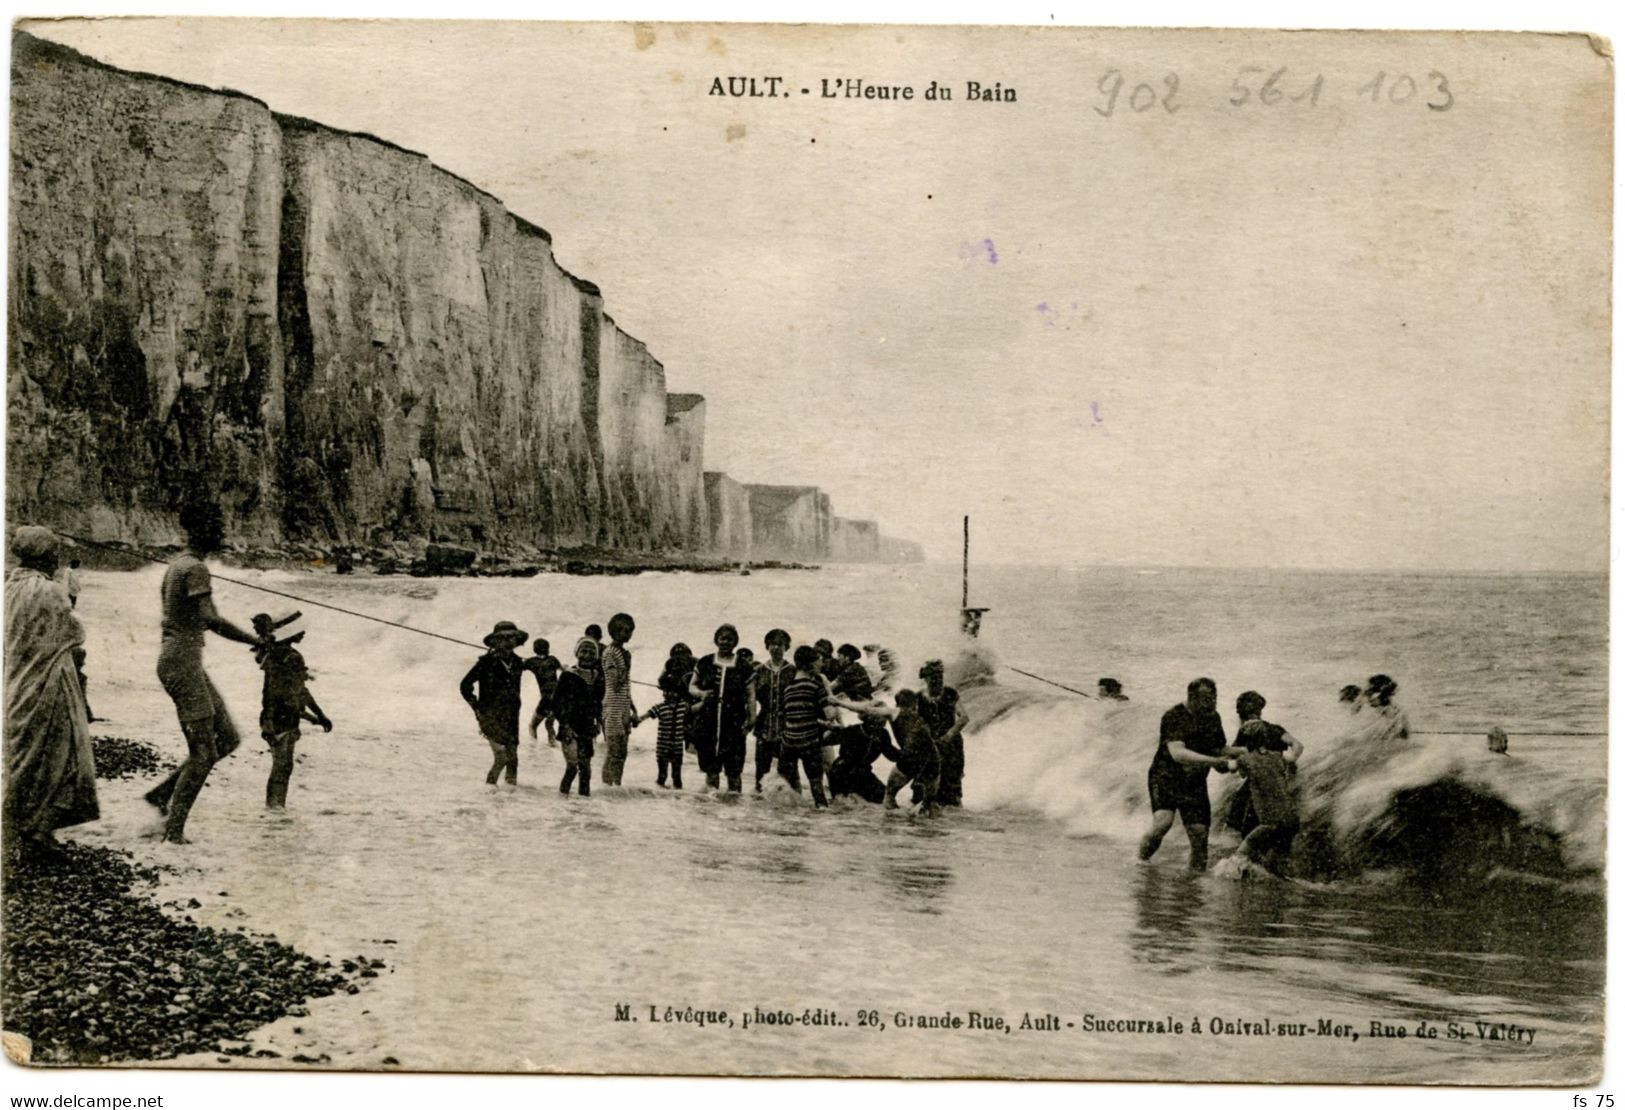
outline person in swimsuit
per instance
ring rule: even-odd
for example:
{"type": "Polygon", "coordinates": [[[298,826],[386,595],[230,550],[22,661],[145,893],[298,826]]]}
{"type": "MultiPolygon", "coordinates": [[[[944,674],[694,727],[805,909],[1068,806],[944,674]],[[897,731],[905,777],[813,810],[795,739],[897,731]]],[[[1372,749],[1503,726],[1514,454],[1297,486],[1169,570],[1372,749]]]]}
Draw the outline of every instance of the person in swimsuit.
{"type": "MultiPolygon", "coordinates": [[[[828,769],[832,795],[852,794],[876,804],[886,801],[889,784],[880,782],[873,769],[874,762],[883,754],[895,764],[904,758],[888,731],[888,722],[893,722],[898,714],[894,692],[872,688],[866,670],[856,664],[843,670],[836,683],[836,691],[827,696],[827,704],[845,712],[841,725],[829,734],[826,743],[836,745],[838,753],[828,769]],[[856,723],[846,723],[846,716],[855,719],[856,723]]],[[[903,777],[904,785],[914,776],[903,777]]]]}
{"type": "Polygon", "coordinates": [[[555,728],[551,713],[553,700],[561,667],[559,660],[550,654],[550,644],[546,639],[538,638],[533,643],[533,656],[525,660],[523,664],[525,670],[534,676],[538,689],[538,702],[529,720],[528,733],[532,740],[537,740],[538,727],[545,724],[549,745],[556,746],[555,728]]]}
{"type": "Polygon", "coordinates": [[[618,613],[610,619],[608,626],[612,644],[602,652],[601,670],[604,678],[602,724],[606,747],[606,755],[601,772],[603,785],[621,785],[627,753],[630,730],[638,715],[631,698],[630,683],[631,655],[626,646],[635,631],[635,621],[627,613],[618,613]]]}
{"type": "Polygon", "coordinates": [[[820,638],[812,645],[818,654],[817,673],[828,687],[833,680],[842,663],[835,657],[835,648],[833,642],[827,639],[820,638]]]}
{"type": "Polygon", "coordinates": [[[668,672],[663,674],[658,682],[664,698],[641,719],[657,721],[657,786],[666,787],[669,770],[672,789],[683,790],[681,774],[690,713],[685,680],[668,672]]]}
{"type": "Polygon", "coordinates": [[[1392,700],[1398,689],[1397,683],[1385,674],[1377,674],[1369,679],[1363,694],[1368,722],[1374,719],[1375,723],[1367,723],[1372,741],[1400,747],[1410,740],[1409,718],[1404,709],[1392,700]]]}
{"type": "Polygon", "coordinates": [[[1298,807],[1290,777],[1303,750],[1302,744],[1282,727],[1261,719],[1267,699],[1253,690],[1238,696],[1236,707],[1240,721],[1234,745],[1244,751],[1235,760],[1245,778],[1250,797],[1253,825],[1236,852],[1242,859],[1256,862],[1279,875],[1299,826],[1298,807]]]}
{"type": "MultiPolygon", "coordinates": [[[[936,801],[943,806],[961,806],[965,761],[963,731],[970,719],[959,703],[958,691],[944,682],[945,665],[939,660],[928,660],[918,672],[925,686],[919,694],[917,708],[919,714],[929,727],[941,758],[941,772],[936,801]]],[[[916,790],[915,802],[923,801],[923,791],[916,790]]]]}
{"type": "Polygon", "coordinates": [[[938,812],[936,796],[941,774],[941,758],[929,726],[917,711],[919,697],[913,690],[903,689],[896,692],[891,726],[897,742],[896,748],[888,751],[896,766],[887,780],[884,806],[888,809],[897,809],[897,793],[911,781],[919,788],[918,800],[923,816],[935,816],[938,812]]]}
{"type": "Polygon", "coordinates": [[[690,689],[693,696],[701,701],[695,741],[709,787],[718,788],[721,774],[727,775],[729,793],[739,793],[742,789],[742,774],[745,761],[746,736],[751,724],[753,676],[735,652],[740,637],[732,624],[723,624],[713,634],[717,651],[697,660],[690,689]]]}
{"type": "Polygon", "coordinates": [[[214,764],[238,748],[241,739],[220,695],[204,669],[202,659],[205,631],[254,648],[265,641],[220,616],[213,603],[211,574],[203,559],[221,549],[225,536],[224,520],[217,505],[209,499],[190,500],[180,511],[180,524],[187,536],[188,548],[168,566],[161,587],[162,636],[156,677],[174,705],[189,751],[183,765],[144,796],[165,816],[164,840],[183,844],[188,815],[214,764]]]}
{"type": "MultiPolygon", "coordinates": [[[[762,791],[764,778],[775,762],[781,758],[781,747],[785,733],[784,691],[796,673],[798,667],[784,656],[790,645],[790,636],[786,630],[775,628],[766,635],[764,642],[769,654],[768,659],[757,665],[754,686],[756,704],[755,790],[762,791]]],[[[816,664],[816,651],[812,660],[816,664]]]]}
{"type": "Polygon", "coordinates": [[[800,770],[805,770],[815,807],[822,808],[828,805],[823,785],[824,773],[820,750],[826,725],[825,689],[817,671],[819,657],[815,648],[804,645],[796,649],[790,675],[782,690],[783,736],[779,759],[780,773],[799,794],[800,790],[800,770]]]}
{"type": "Polygon", "coordinates": [[[1359,713],[1364,704],[1363,692],[1361,686],[1350,684],[1341,688],[1339,695],[1339,703],[1342,708],[1351,715],[1359,713]]]}
{"type": "Polygon", "coordinates": [[[503,775],[509,785],[517,785],[521,681],[525,666],[514,651],[528,639],[528,634],[510,621],[500,621],[483,641],[490,650],[479,658],[460,684],[460,694],[474,711],[482,737],[489,743],[494,761],[485,780],[494,786],[503,775]]]}
{"type": "Polygon", "coordinates": [[[1151,827],[1140,842],[1139,857],[1142,861],[1152,858],[1171,826],[1176,812],[1182,820],[1190,847],[1190,870],[1203,871],[1207,867],[1208,839],[1211,811],[1206,778],[1210,769],[1230,770],[1230,757],[1240,751],[1228,748],[1222,722],[1216,710],[1217,692],[1213,679],[1203,677],[1189,682],[1186,700],[1166,711],[1161,720],[1158,748],[1148,773],[1148,786],[1153,814],[1151,827]]]}
{"type": "Polygon", "coordinates": [[[304,640],[304,630],[278,638],[277,631],[300,617],[297,612],[277,620],[265,613],[256,614],[252,620],[254,631],[266,641],[253,650],[263,674],[262,705],[260,719],[261,733],[272,753],[272,765],[266,788],[266,808],[285,809],[289,784],[295,761],[295,746],[300,737],[300,723],[307,720],[330,733],[334,726],[308,691],[310,674],[302,654],[294,645],[304,640]]]}
{"type": "Polygon", "coordinates": [[[599,730],[602,709],[601,676],[597,668],[598,649],[596,641],[584,636],[576,645],[575,654],[577,664],[561,674],[554,702],[554,714],[558,724],[558,735],[566,762],[566,769],[560,784],[560,792],[567,795],[579,774],[579,794],[584,797],[590,795],[591,767],[595,738],[599,730]]]}

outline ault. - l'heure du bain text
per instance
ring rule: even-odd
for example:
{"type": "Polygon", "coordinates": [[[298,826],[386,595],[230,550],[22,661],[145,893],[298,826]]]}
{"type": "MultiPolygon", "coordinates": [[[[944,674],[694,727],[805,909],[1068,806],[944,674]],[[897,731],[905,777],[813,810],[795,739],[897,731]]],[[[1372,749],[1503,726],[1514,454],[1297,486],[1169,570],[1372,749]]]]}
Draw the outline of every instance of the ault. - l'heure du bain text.
{"type": "Polygon", "coordinates": [[[873,82],[863,77],[824,77],[811,84],[799,85],[782,76],[716,75],[709,86],[708,95],[718,97],[775,99],[801,97],[810,97],[822,100],[963,102],[968,103],[1017,103],[1017,89],[998,81],[929,82],[923,89],[911,84],[890,84],[873,82]]]}

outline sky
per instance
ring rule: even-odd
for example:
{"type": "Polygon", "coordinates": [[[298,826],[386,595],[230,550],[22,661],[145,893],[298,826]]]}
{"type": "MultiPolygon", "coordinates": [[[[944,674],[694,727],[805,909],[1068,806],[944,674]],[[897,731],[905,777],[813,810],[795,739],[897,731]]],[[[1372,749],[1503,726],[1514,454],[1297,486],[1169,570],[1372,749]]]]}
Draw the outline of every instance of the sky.
{"type": "Polygon", "coordinates": [[[821,485],[842,516],[873,519],[942,559],[958,558],[961,515],[971,515],[976,562],[1606,571],[1608,552],[1610,73],[1583,38],[1374,34],[1354,45],[1322,34],[920,28],[142,20],[52,23],[28,28],[116,65],[244,91],[283,111],[418,149],[551,232],[559,263],[603,288],[607,311],[666,365],[669,389],[707,395],[707,465],[745,481],[821,485]],[[783,75],[788,98],[712,97],[715,77],[783,75]],[[823,97],[824,80],[914,86],[912,102],[823,97]],[[1016,88],[1016,103],[967,103],[966,82],[1016,88]],[[951,103],[921,100],[933,79],[955,90],[951,103]]]}

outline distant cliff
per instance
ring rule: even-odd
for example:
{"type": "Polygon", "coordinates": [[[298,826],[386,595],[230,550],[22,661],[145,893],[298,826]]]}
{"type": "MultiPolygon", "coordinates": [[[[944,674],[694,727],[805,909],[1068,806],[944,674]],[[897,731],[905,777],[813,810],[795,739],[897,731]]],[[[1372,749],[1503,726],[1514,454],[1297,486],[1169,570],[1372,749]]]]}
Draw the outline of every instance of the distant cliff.
{"type": "Polygon", "coordinates": [[[8,365],[8,508],[14,521],[35,520],[100,537],[158,544],[176,539],[175,510],[183,490],[204,482],[220,496],[236,544],[350,546],[443,540],[494,548],[688,552],[810,560],[863,557],[834,525],[828,497],[814,489],[810,507],[760,505],[729,477],[704,473],[704,398],[667,392],[662,364],[607,316],[598,289],[559,267],[548,235],[466,181],[391,143],[275,113],[256,99],[117,70],[25,34],[15,34],[12,64],[11,277],[8,365]]]}

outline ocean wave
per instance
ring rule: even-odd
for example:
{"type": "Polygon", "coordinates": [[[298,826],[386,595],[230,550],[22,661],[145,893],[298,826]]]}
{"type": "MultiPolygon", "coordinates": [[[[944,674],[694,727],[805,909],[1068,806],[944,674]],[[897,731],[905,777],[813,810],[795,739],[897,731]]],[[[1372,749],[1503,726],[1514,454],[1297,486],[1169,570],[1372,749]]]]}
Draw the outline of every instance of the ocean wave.
{"type": "MultiPolygon", "coordinates": [[[[1396,875],[1431,887],[1492,882],[1599,883],[1604,861],[1605,783],[1576,774],[1532,738],[1511,755],[1491,754],[1469,736],[1399,740],[1350,718],[1338,738],[1322,742],[1300,734],[1307,750],[1296,778],[1302,824],[1287,871],[1295,877],[1324,881],[1396,875]]],[[[1030,809],[1055,820],[1074,836],[1112,838],[1128,848],[1145,830],[1149,817],[1145,775],[1155,749],[1162,707],[1144,703],[1101,703],[985,682],[962,687],[962,700],[973,722],[967,732],[967,806],[1030,809]]],[[[1237,841],[1222,825],[1239,776],[1210,775],[1216,857],[1237,841]]]]}

